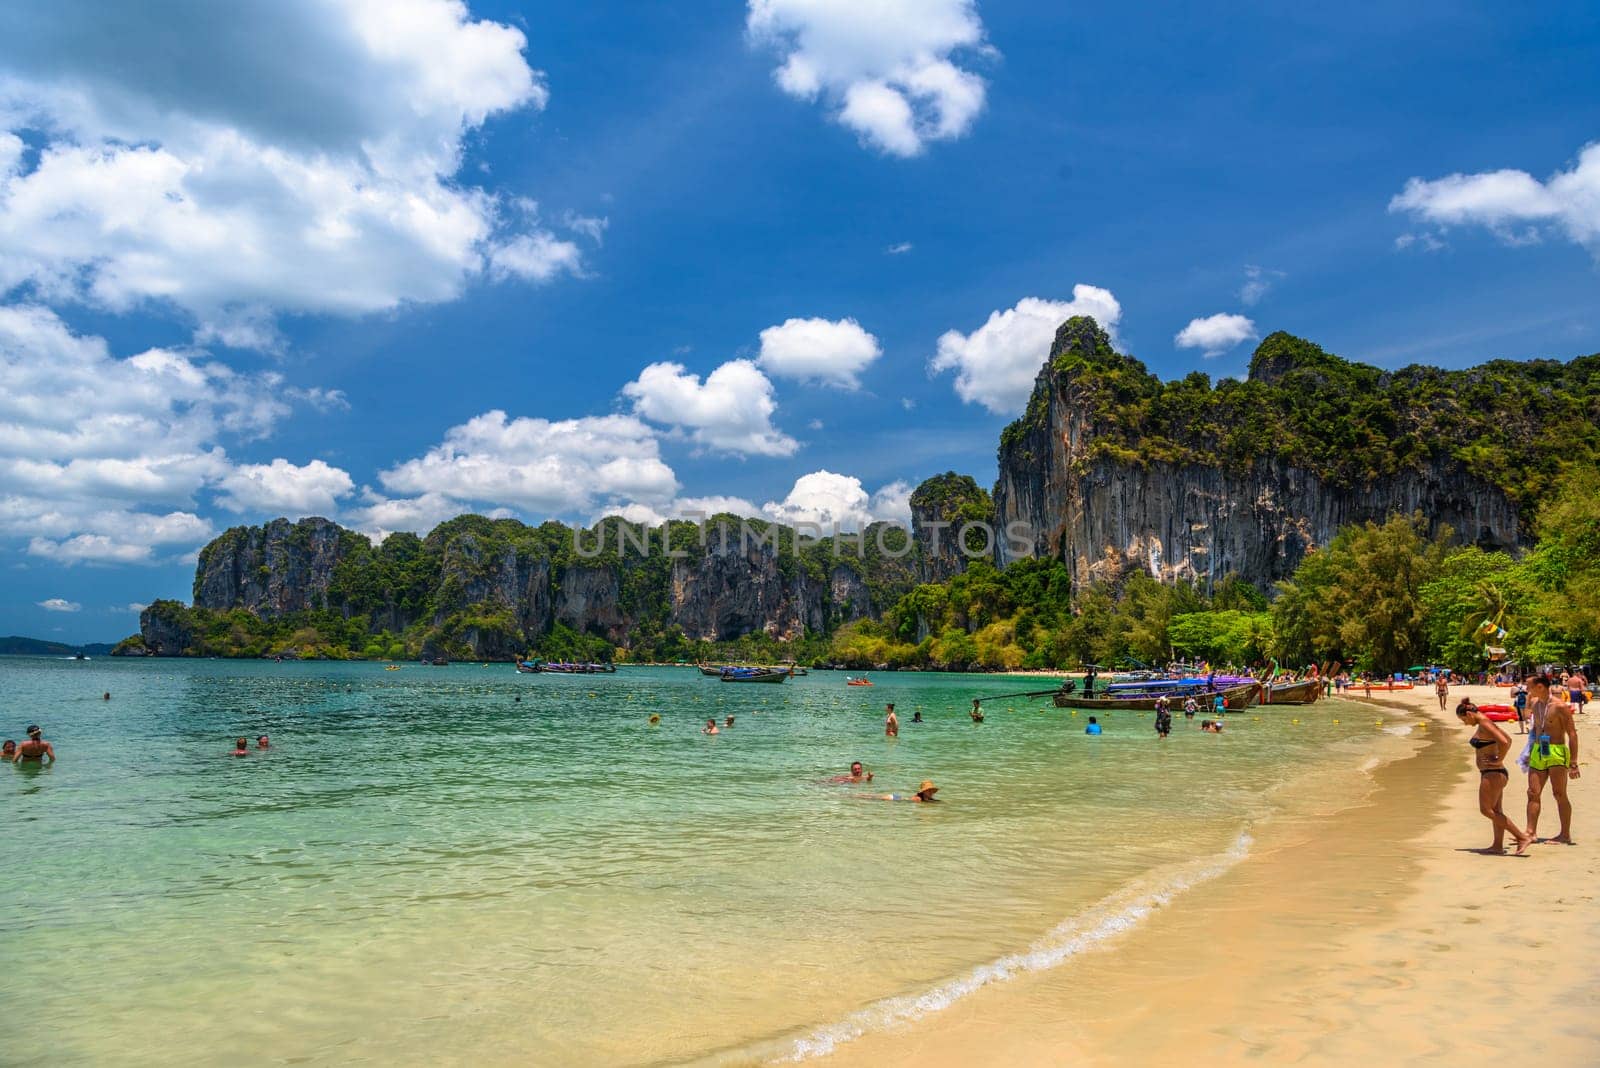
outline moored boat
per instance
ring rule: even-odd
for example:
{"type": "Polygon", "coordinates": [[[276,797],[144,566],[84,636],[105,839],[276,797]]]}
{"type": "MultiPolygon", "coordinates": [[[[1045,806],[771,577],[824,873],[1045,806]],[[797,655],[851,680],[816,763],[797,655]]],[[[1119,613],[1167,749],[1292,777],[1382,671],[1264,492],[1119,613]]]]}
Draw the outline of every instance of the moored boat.
{"type": "Polygon", "coordinates": [[[1322,679],[1313,678],[1292,682],[1267,683],[1263,704],[1307,704],[1315,702],[1323,696],[1325,687],[1322,679]]]}
{"type": "Polygon", "coordinates": [[[1163,698],[1171,703],[1189,696],[1201,698],[1208,707],[1219,694],[1224,700],[1226,709],[1230,711],[1241,710],[1259,702],[1263,684],[1251,681],[1220,689],[1186,694],[1152,693],[1123,697],[1091,697],[1067,691],[1057,693],[1052,697],[1056,707],[1078,709],[1152,711],[1163,698]]]}
{"type": "Polygon", "coordinates": [[[782,683],[790,677],[788,670],[783,670],[748,668],[728,668],[723,670],[720,676],[720,681],[726,682],[773,683],[782,683]]]}
{"type": "Polygon", "coordinates": [[[551,662],[540,660],[525,661],[520,659],[514,663],[518,673],[539,674],[565,674],[572,675],[607,674],[617,672],[614,664],[563,662],[551,662]]]}

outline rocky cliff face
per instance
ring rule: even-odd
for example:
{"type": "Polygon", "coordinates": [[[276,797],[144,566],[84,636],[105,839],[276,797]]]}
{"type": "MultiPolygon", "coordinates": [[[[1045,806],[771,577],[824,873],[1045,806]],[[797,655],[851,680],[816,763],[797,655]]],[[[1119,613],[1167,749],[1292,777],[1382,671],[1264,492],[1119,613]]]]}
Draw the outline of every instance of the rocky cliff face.
{"type": "MultiPolygon", "coordinates": [[[[1054,556],[1070,564],[1077,582],[1114,578],[1135,567],[1163,580],[1194,579],[1208,584],[1234,573],[1264,589],[1290,574],[1309,550],[1328,543],[1342,526],[1419,511],[1435,529],[1447,524],[1459,539],[1492,548],[1510,548],[1520,543],[1518,510],[1506,494],[1446,455],[1425,457],[1403,469],[1369,480],[1332,480],[1269,451],[1244,463],[1159,459],[1126,446],[1127,432],[1110,424],[1102,384],[1089,382],[1090,373],[1059,357],[1108,352],[1109,340],[1090,319],[1074,319],[1063,325],[1037,382],[1028,415],[1008,430],[1002,442],[994,500],[998,524],[1024,523],[1032,534],[1020,544],[1000,546],[996,556],[1002,564],[1021,556],[1054,556]],[[1110,436],[1120,443],[1115,449],[1095,448],[1110,436]]],[[[1265,360],[1251,374],[1267,382],[1285,373],[1280,360],[1265,360]]]]}
{"type": "MultiPolygon", "coordinates": [[[[418,633],[422,655],[507,659],[525,652],[558,625],[626,648],[635,632],[678,627],[689,640],[727,641],[758,632],[786,641],[880,612],[868,580],[870,574],[894,597],[909,587],[909,565],[836,558],[820,549],[797,552],[786,529],[776,542],[738,536],[681,538],[693,551],[667,558],[657,538],[649,551],[618,551],[615,530],[595,543],[609,547],[600,559],[579,556],[569,530],[556,524],[532,529],[514,521],[463,517],[438,527],[428,538],[374,548],[364,539],[325,520],[273,521],[260,528],[233,528],[202,550],[194,584],[196,608],[218,613],[242,608],[266,620],[313,609],[335,613],[347,620],[364,620],[371,633],[418,633]]],[[[173,620],[148,614],[141,624],[147,646],[163,655],[178,655],[193,645],[193,633],[176,631],[173,620]]]]}
{"type": "Polygon", "coordinates": [[[215,609],[244,608],[264,618],[328,606],[328,592],[336,566],[353,547],[354,534],[323,518],[307,518],[295,523],[280,518],[260,527],[237,527],[229,530],[201,550],[194,585],[195,605],[215,609]]]}
{"type": "Polygon", "coordinates": [[[926,583],[944,583],[964,570],[969,560],[985,558],[985,548],[992,553],[987,536],[968,529],[968,524],[992,525],[995,518],[994,505],[990,495],[969,476],[948,472],[928,479],[919,485],[910,497],[913,536],[917,547],[916,561],[919,581],[926,583]]]}

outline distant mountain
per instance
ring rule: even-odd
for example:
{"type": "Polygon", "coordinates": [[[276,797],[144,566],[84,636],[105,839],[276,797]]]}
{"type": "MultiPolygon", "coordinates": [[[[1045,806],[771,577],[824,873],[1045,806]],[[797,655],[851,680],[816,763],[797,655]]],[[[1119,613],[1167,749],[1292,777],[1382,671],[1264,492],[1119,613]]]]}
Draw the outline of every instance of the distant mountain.
{"type": "Polygon", "coordinates": [[[0,637],[0,655],[73,656],[80,652],[89,657],[109,655],[113,647],[110,643],[92,643],[81,645],[74,645],[19,636],[0,637]]]}

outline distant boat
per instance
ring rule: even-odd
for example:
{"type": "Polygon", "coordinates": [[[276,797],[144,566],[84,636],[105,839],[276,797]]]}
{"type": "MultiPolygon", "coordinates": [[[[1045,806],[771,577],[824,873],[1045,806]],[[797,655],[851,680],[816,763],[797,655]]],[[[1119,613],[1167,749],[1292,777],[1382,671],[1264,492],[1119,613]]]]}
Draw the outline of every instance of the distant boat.
{"type": "Polygon", "coordinates": [[[720,680],[724,682],[781,683],[787,680],[791,676],[787,670],[762,669],[754,668],[725,668],[720,675],[720,680]]]}
{"type": "Polygon", "coordinates": [[[863,687],[869,687],[875,685],[872,681],[864,676],[860,678],[847,678],[846,683],[847,686],[863,687]]]}
{"type": "Polygon", "coordinates": [[[534,674],[555,674],[582,675],[608,673],[616,673],[616,668],[614,664],[563,662],[550,662],[536,659],[531,661],[517,660],[514,665],[519,673],[534,674]]]}

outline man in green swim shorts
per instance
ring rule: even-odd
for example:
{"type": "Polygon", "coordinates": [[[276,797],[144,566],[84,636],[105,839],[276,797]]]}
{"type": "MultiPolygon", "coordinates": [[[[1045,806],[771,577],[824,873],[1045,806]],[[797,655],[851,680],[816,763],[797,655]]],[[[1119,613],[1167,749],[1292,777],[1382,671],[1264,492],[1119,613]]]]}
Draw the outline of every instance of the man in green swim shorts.
{"type": "Polygon", "coordinates": [[[1573,845],[1571,834],[1572,809],[1567,790],[1568,779],[1580,777],[1578,762],[1578,735],[1570,705],[1551,698],[1551,682],[1547,676],[1536,675],[1527,680],[1532,737],[1528,760],[1528,833],[1536,837],[1544,787],[1548,780],[1556,801],[1561,827],[1560,832],[1552,841],[1573,845]]]}

